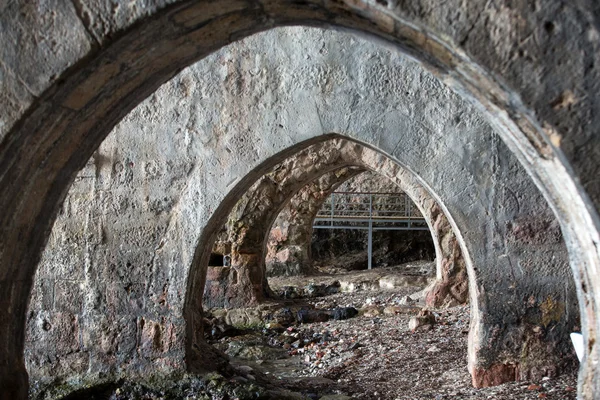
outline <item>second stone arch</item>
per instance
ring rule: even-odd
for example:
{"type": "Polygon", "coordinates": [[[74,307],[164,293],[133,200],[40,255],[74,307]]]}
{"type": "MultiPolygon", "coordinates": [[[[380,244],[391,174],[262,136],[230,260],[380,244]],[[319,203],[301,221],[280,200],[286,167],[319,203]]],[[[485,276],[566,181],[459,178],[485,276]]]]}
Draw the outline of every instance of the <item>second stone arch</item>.
{"type": "MultiPolygon", "coordinates": [[[[228,266],[208,268],[208,273],[203,302],[205,306],[214,307],[240,308],[254,305],[272,296],[267,279],[267,266],[265,260],[268,250],[269,233],[277,217],[284,208],[306,208],[296,222],[298,230],[311,231],[314,217],[328,196],[342,183],[366,171],[372,171],[390,181],[409,197],[425,219],[435,248],[436,282],[425,290],[427,305],[439,306],[445,303],[462,304],[468,302],[468,279],[464,251],[458,243],[456,233],[442,207],[414,174],[380,152],[356,141],[336,135],[332,135],[295,153],[276,165],[260,177],[229,211],[227,221],[221,229],[215,241],[200,244],[205,251],[225,255],[228,266]],[[314,192],[303,202],[302,195],[312,185],[314,192]]],[[[310,242],[307,235],[297,235],[287,246],[297,249],[298,265],[296,273],[310,273],[310,242]]]]}

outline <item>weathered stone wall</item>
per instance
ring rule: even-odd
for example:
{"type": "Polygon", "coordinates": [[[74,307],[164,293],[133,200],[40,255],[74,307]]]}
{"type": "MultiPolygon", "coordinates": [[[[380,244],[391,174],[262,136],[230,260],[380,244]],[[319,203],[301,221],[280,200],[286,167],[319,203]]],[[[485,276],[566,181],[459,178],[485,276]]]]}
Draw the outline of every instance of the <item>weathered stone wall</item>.
{"type": "MultiPolygon", "coordinates": [[[[597,177],[600,139],[595,130],[600,113],[597,98],[600,11],[594,2],[549,0],[543,7],[527,2],[480,1],[435,3],[425,0],[382,2],[359,1],[287,3],[271,0],[256,2],[185,2],[162,11],[163,2],[139,2],[113,7],[92,0],[78,3],[10,1],[0,3],[0,51],[2,78],[2,118],[5,137],[0,148],[2,231],[0,246],[0,305],[0,383],[6,397],[24,398],[27,379],[22,361],[24,323],[33,274],[56,212],[75,174],[117,122],[142,99],[186,65],[237,38],[278,24],[303,23],[340,26],[368,32],[390,41],[433,68],[439,76],[485,110],[486,114],[553,205],[565,232],[583,311],[587,353],[580,387],[581,395],[591,399],[600,389],[597,377],[600,286],[598,241],[600,192],[597,177]]],[[[453,196],[436,189],[450,209],[453,196]]],[[[394,154],[389,145],[373,143],[394,154]]],[[[432,176],[421,174],[429,184],[432,176]]]]}
{"type": "MultiPolygon", "coordinates": [[[[372,171],[366,171],[360,175],[346,181],[341,184],[336,190],[342,192],[369,192],[392,193],[399,193],[403,191],[398,186],[388,179],[381,175],[372,171]]],[[[415,212],[419,212],[418,208],[415,208],[415,212]]]]}
{"type": "Polygon", "coordinates": [[[206,226],[215,231],[224,223],[221,214],[209,221],[221,202],[230,208],[248,181],[239,179],[249,173],[254,179],[261,174],[259,164],[289,147],[329,132],[338,132],[377,147],[418,174],[447,210],[461,236],[458,241],[469,250],[472,272],[474,314],[471,364],[476,376],[485,384],[485,374],[491,366],[520,364],[523,375],[537,371],[527,364],[532,358],[540,361],[539,370],[561,365],[560,356],[570,352],[570,344],[557,334],[569,331],[576,322],[576,303],[558,227],[545,201],[511,153],[472,108],[415,63],[349,35],[297,28],[278,30],[237,43],[186,70],[137,107],[117,127],[78,176],[64,204],[37,274],[28,320],[27,361],[33,382],[68,379],[71,384],[121,376],[164,376],[183,369],[186,330],[197,330],[192,313],[199,312],[204,269],[192,270],[187,294],[186,283],[196,244],[206,226]],[[550,341],[547,346],[525,355],[520,335],[534,328],[537,336],[527,340],[550,341]],[[545,312],[548,301],[555,305],[550,316],[545,312]],[[526,328],[522,324],[524,312],[530,321],[526,328]]]}

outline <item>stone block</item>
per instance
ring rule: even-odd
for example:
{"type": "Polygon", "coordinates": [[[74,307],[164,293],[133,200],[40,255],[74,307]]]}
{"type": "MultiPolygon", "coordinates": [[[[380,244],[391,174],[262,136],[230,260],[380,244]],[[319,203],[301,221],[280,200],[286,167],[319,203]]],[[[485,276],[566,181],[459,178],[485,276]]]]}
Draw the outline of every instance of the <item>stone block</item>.
{"type": "Polygon", "coordinates": [[[262,320],[261,315],[259,311],[255,309],[230,309],[225,318],[226,323],[237,328],[242,328],[255,327],[262,326],[264,321],[262,320]]]}
{"type": "Polygon", "coordinates": [[[35,346],[46,351],[50,351],[58,356],[74,352],[81,349],[80,334],[80,317],[71,313],[59,312],[47,313],[39,314],[36,323],[39,333],[36,341],[35,346]]]}

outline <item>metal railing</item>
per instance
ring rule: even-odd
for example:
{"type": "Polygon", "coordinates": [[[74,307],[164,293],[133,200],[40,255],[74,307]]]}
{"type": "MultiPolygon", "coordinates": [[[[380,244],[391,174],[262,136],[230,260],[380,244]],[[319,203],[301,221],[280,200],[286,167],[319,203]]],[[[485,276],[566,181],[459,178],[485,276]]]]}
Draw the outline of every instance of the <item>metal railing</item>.
{"type": "Polygon", "coordinates": [[[419,210],[405,193],[357,192],[333,192],[316,215],[313,224],[313,229],[363,229],[368,230],[368,268],[372,269],[372,232],[379,230],[428,230],[427,224],[419,210]]]}

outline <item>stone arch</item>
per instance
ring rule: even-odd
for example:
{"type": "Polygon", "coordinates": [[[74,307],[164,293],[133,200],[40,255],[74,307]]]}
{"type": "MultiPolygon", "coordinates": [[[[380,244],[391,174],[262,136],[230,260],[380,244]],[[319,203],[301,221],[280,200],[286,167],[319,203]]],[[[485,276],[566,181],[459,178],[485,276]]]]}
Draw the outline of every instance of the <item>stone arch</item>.
{"type": "MultiPolygon", "coordinates": [[[[501,342],[503,343],[498,346],[503,349],[493,348],[499,343],[494,340],[488,341],[489,329],[497,330],[499,321],[492,325],[495,328],[491,328],[488,321],[484,323],[478,320],[479,316],[478,308],[474,302],[483,300],[487,302],[491,300],[486,298],[488,290],[494,291],[494,285],[499,285],[502,279],[502,275],[495,275],[500,272],[496,269],[493,279],[494,283],[476,278],[472,274],[471,281],[476,283],[475,296],[472,289],[471,294],[476,297],[471,301],[474,321],[479,324],[477,329],[483,329],[471,337],[470,348],[475,352],[471,354],[470,365],[474,384],[478,386],[484,386],[492,384],[497,384],[504,381],[533,376],[540,374],[551,373],[561,369],[560,365],[562,361],[550,355],[556,350],[558,354],[565,351],[570,351],[570,343],[561,342],[554,342],[545,349],[551,353],[545,354],[537,353],[535,358],[546,360],[539,365],[534,366],[533,369],[528,369],[534,365],[529,363],[527,367],[519,369],[520,363],[528,363],[528,359],[533,356],[533,352],[526,353],[524,358],[512,359],[511,361],[512,356],[505,358],[507,354],[515,350],[508,350],[513,344],[520,343],[517,347],[521,348],[521,343],[521,339],[514,337],[512,331],[517,325],[511,325],[511,327],[506,329],[502,335],[510,335],[512,339],[501,342]],[[502,351],[504,356],[499,364],[495,359],[498,351],[502,351]],[[477,359],[483,355],[485,358],[484,364],[479,367],[477,359]],[[548,365],[542,365],[551,360],[548,365]],[[482,293],[487,293],[483,297],[482,293]],[[493,286],[486,286],[489,284],[493,286]]],[[[489,204],[491,208],[484,210],[478,210],[483,214],[478,217],[471,213],[469,217],[456,208],[456,203],[452,204],[457,213],[461,214],[460,221],[455,223],[464,228],[457,228],[464,232],[468,232],[469,238],[463,241],[465,244],[476,257],[474,263],[483,267],[491,268],[491,264],[501,262],[508,257],[512,258],[515,254],[508,256],[514,251],[520,254],[527,248],[526,253],[529,254],[527,263],[534,263],[530,265],[542,262],[546,263],[550,260],[542,261],[544,252],[541,247],[536,246],[529,248],[531,243],[518,239],[505,244],[509,247],[503,249],[504,254],[497,254],[493,247],[489,247],[490,243],[486,244],[480,242],[483,238],[479,229],[479,224],[483,222],[484,214],[494,220],[496,212],[492,212],[499,204],[495,201],[503,201],[492,196],[493,201],[497,205],[489,204]],[[477,227],[472,226],[476,223],[477,227]],[[524,246],[521,250],[517,249],[524,246]]],[[[218,228],[224,223],[224,219],[228,209],[233,206],[234,202],[242,195],[250,184],[246,179],[252,181],[268,171],[270,166],[293,153],[297,151],[297,147],[302,145],[307,146],[322,139],[322,135],[318,135],[307,142],[298,143],[262,164],[246,176],[230,193],[221,203],[203,232],[200,242],[205,242],[212,243],[211,234],[216,234],[218,228]]],[[[195,303],[193,297],[188,297],[186,318],[188,322],[187,328],[194,339],[188,339],[188,345],[200,347],[202,339],[202,333],[199,324],[195,324],[193,320],[200,321],[200,316],[197,311],[201,310],[200,298],[197,294],[204,286],[201,266],[205,264],[203,249],[208,248],[204,246],[198,246],[194,263],[194,267],[190,272],[190,286],[187,293],[191,296],[195,296],[195,303]]],[[[497,157],[501,160],[502,166],[491,175],[495,176],[496,172],[500,170],[505,171],[499,175],[492,179],[497,181],[497,184],[503,186],[521,174],[514,164],[506,158],[507,154],[507,149],[497,142],[492,135],[491,140],[493,152],[498,152],[497,157]]],[[[490,182],[489,177],[474,183],[474,187],[460,187],[455,184],[455,179],[445,175],[444,181],[448,182],[448,186],[443,187],[443,190],[448,190],[471,191],[483,182],[490,182]]],[[[509,307],[500,311],[496,309],[494,313],[500,313],[496,318],[503,318],[504,313],[509,313],[509,309],[515,311],[519,312],[505,303],[494,301],[492,305],[486,304],[488,308],[486,312],[488,320],[490,311],[499,306],[502,308],[505,306],[509,307]]],[[[535,292],[539,295],[550,288],[553,284],[552,282],[556,277],[545,276],[541,279],[546,282],[541,286],[536,286],[535,292]]],[[[520,284],[513,280],[508,276],[503,276],[513,282],[507,282],[502,285],[511,286],[514,293],[526,292],[531,289],[525,289],[525,287],[516,287],[520,284]]],[[[420,164],[420,168],[424,167],[422,163],[429,165],[436,162],[429,157],[437,157],[433,154],[427,152],[424,159],[421,159],[413,165],[420,164]]],[[[555,240],[555,234],[549,231],[541,235],[547,237],[540,239],[539,244],[544,245],[555,240]]],[[[527,204],[532,200],[535,204],[539,203],[532,198],[527,198],[520,204],[517,214],[524,212],[529,213],[527,204]]],[[[451,152],[444,155],[451,158],[445,160],[451,164],[446,164],[442,162],[438,165],[444,165],[445,171],[456,159],[454,153],[451,152]]],[[[495,236],[496,229],[505,224],[501,221],[494,221],[489,220],[492,226],[485,229],[491,228],[494,232],[491,237],[495,236]]],[[[201,359],[200,353],[195,354],[192,350],[192,355],[188,357],[188,362],[193,366],[196,361],[201,359]]],[[[478,198],[485,202],[491,200],[472,191],[467,197],[473,199],[478,198]]],[[[412,154],[411,149],[417,148],[418,146],[406,144],[402,145],[401,153],[406,152],[412,154]]],[[[521,319],[518,315],[511,315],[507,321],[512,321],[512,324],[518,324],[521,319]]],[[[531,345],[538,339],[526,337],[527,345],[531,345]]],[[[504,232],[504,228],[499,228],[503,230],[502,234],[506,233],[509,237],[513,237],[516,232],[504,232]]],[[[483,171],[480,167],[471,165],[469,168],[474,168],[478,173],[483,171]]],[[[451,196],[444,196],[455,201],[459,198],[451,196]]],[[[386,161],[380,159],[373,165],[377,165],[386,161]]],[[[481,156],[487,160],[489,154],[481,154],[481,156]]],[[[467,172],[464,168],[461,173],[461,178],[467,172]]],[[[418,138],[420,138],[420,132],[415,132],[418,138]]],[[[515,189],[519,192],[525,188],[515,189]]],[[[471,140],[466,137],[461,140],[471,140]]],[[[519,350],[519,358],[522,354],[519,350]]],[[[562,277],[558,280],[563,282],[562,277]]],[[[364,134],[367,138],[369,134],[364,134]]],[[[489,269],[486,274],[491,272],[489,269]]],[[[424,174],[428,172],[423,170],[424,174]]],[[[543,213],[537,216],[541,217],[543,213]]],[[[468,131],[460,131],[464,133],[468,131]]],[[[563,269],[557,265],[559,269],[563,269]]],[[[470,271],[474,271],[473,267],[470,271]]],[[[488,275],[487,279],[491,279],[488,275]]],[[[527,222],[523,221],[520,224],[527,222]]]]}
{"type": "MultiPolygon", "coordinates": [[[[225,278],[219,275],[222,284],[210,283],[225,297],[217,300],[207,296],[212,306],[242,307],[255,304],[263,300],[269,291],[266,275],[265,262],[269,232],[277,216],[302,187],[331,173],[346,176],[352,176],[351,166],[361,171],[369,169],[382,175],[398,186],[413,200],[428,224],[436,253],[436,274],[438,279],[428,298],[428,304],[441,305],[449,296],[460,303],[467,302],[467,273],[465,260],[458,245],[457,236],[442,208],[413,174],[394,163],[384,159],[374,151],[354,141],[335,136],[330,139],[320,141],[301,150],[274,166],[247,189],[241,199],[230,210],[225,210],[232,255],[231,276],[225,278]]],[[[214,242],[201,240],[195,253],[208,254],[214,246],[214,242]]],[[[199,304],[199,300],[188,298],[188,304],[199,304]]],[[[203,293],[191,292],[187,296],[199,296],[203,293]]],[[[193,265],[192,270],[206,267],[193,265]]]]}
{"type": "MultiPolygon", "coordinates": [[[[275,237],[281,236],[280,227],[283,223],[290,223],[288,229],[291,233],[287,232],[283,241],[283,251],[288,252],[291,259],[293,274],[300,275],[310,271],[310,266],[312,262],[310,240],[313,230],[313,221],[324,202],[343,182],[337,179],[332,179],[327,176],[323,176],[324,182],[316,182],[308,185],[295,195],[278,217],[270,232],[267,254],[272,253],[271,258],[275,259],[275,243],[281,246],[282,240],[275,237]],[[293,222],[288,222],[291,215],[293,222]]],[[[460,250],[460,246],[453,231],[450,223],[439,206],[434,202],[428,205],[435,204],[429,211],[429,218],[434,218],[428,225],[434,227],[436,240],[434,247],[436,254],[436,269],[437,281],[426,291],[427,295],[426,303],[430,306],[437,307],[452,299],[459,304],[464,304],[468,299],[468,283],[466,266],[460,250]]],[[[266,267],[268,276],[277,276],[281,274],[277,269],[278,261],[268,259],[266,267]]],[[[427,204],[421,207],[426,208],[427,204]]]]}
{"type": "MultiPolygon", "coordinates": [[[[276,166],[267,174],[255,182],[229,212],[226,224],[220,232],[215,244],[203,243],[198,245],[208,245],[212,248],[227,248],[231,258],[231,267],[214,270],[215,279],[208,279],[206,284],[203,304],[213,307],[239,308],[253,305],[267,298],[270,292],[264,265],[264,243],[265,232],[279,212],[289,201],[292,193],[300,185],[316,173],[311,171],[309,176],[298,177],[293,175],[294,170],[298,171],[300,167],[291,167],[292,162],[283,162],[276,166]]],[[[318,179],[328,175],[352,176],[361,171],[360,169],[343,166],[332,171],[327,172],[318,179]]],[[[300,152],[310,151],[311,147],[300,152]]],[[[316,144],[310,147],[320,146],[323,144],[316,144]]]]}
{"type": "MultiPolygon", "coordinates": [[[[580,394],[590,399],[598,389],[597,369],[598,353],[596,338],[600,322],[598,315],[599,221],[597,211],[600,195],[596,180],[598,139],[588,121],[596,116],[594,86],[599,72],[596,64],[582,56],[569,58],[568,63],[576,63],[578,74],[568,74],[558,57],[544,57],[564,43],[593,58],[597,53],[597,10],[581,5],[564,6],[557,1],[543,10],[507,9],[494,3],[478,3],[470,17],[452,19],[455,24],[445,22],[453,3],[432,12],[420,12],[426,4],[416,1],[405,8],[393,1],[385,4],[357,3],[307,3],[290,5],[282,2],[269,1],[260,3],[183,3],[159,10],[152,8],[146,23],[139,23],[114,38],[113,34],[142,19],[143,12],[117,20],[109,17],[106,30],[96,25],[80,29],[75,51],[58,52],[39,72],[23,71],[29,80],[38,81],[33,93],[44,94],[34,101],[25,84],[11,78],[16,88],[9,95],[15,104],[25,105],[13,112],[12,127],[5,136],[0,151],[2,229],[0,264],[2,288],[0,323],[2,382],[7,397],[24,398],[27,379],[22,360],[24,316],[35,267],[58,207],[75,172],[81,168],[113,126],[130,109],[181,68],[226,43],[270,26],[298,23],[335,26],[366,32],[388,41],[429,65],[439,76],[481,107],[547,198],[559,218],[570,253],[580,301],[587,352],[581,371],[580,394]],[[561,24],[566,27],[579,27],[572,37],[559,29],[546,30],[552,38],[513,46],[518,24],[509,24],[509,35],[496,35],[496,23],[478,23],[477,15],[526,15],[521,25],[533,34],[542,34],[544,20],[553,21],[558,7],[566,7],[561,24]],[[536,90],[527,72],[540,67],[541,89],[536,90]],[[576,110],[570,111],[574,100],[583,102],[576,110]],[[516,62],[506,64],[511,57],[516,57],[516,62]],[[529,60],[527,54],[541,55],[529,60]],[[488,49],[498,49],[492,56],[488,49]]],[[[19,24],[16,8],[22,5],[13,2],[3,10],[13,26],[19,24]]],[[[82,26],[71,9],[61,8],[57,12],[66,26],[75,21],[82,26]]],[[[96,19],[109,12],[101,7],[86,11],[96,19]]],[[[43,59],[35,46],[22,54],[43,59]]],[[[18,57],[6,67],[20,72],[18,57]]],[[[35,19],[24,25],[34,33],[35,19]]]]}
{"type": "Polygon", "coordinates": [[[293,196],[277,217],[270,229],[266,253],[266,270],[267,276],[294,275],[305,275],[313,272],[310,240],[314,218],[325,201],[338,187],[346,181],[364,172],[358,168],[351,176],[345,175],[340,175],[335,171],[327,174],[308,184],[293,196]],[[284,242],[284,251],[289,255],[282,272],[277,265],[276,254],[279,250],[275,247],[284,242]],[[287,229],[282,227],[283,223],[288,224],[287,229]],[[289,231],[284,234],[283,229],[289,231]]]}

